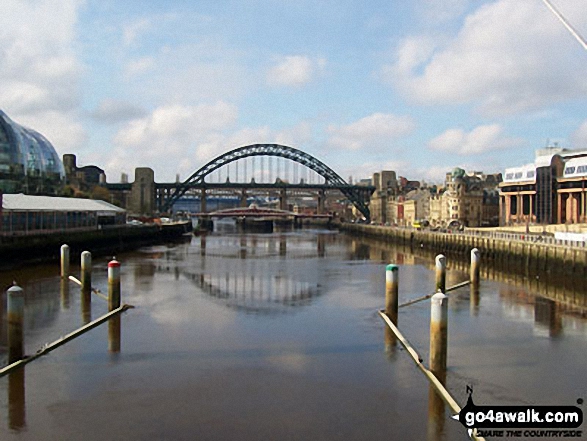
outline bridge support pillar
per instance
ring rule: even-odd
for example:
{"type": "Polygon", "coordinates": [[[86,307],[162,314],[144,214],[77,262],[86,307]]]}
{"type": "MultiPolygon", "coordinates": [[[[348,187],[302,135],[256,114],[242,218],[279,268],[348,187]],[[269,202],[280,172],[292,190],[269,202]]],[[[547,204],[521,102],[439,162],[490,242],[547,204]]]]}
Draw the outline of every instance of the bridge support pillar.
{"type": "Polygon", "coordinates": [[[243,189],[241,193],[240,203],[240,207],[246,208],[247,206],[247,194],[246,190],[243,189]]]}
{"type": "Polygon", "coordinates": [[[204,213],[207,212],[206,199],[206,189],[204,188],[201,189],[200,202],[200,212],[204,213]]]}
{"type": "Polygon", "coordinates": [[[280,190],[279,203],[279,208],[282,210],[288,210],[287,199],[286,189],[284,188],[280,190]]]}
{"type": "Polygon", "coordinates": [[[318,195],[317,210],[317,214],[324,214],[325,210],[325,191],[323,190],[319,190],[318,195]]]}

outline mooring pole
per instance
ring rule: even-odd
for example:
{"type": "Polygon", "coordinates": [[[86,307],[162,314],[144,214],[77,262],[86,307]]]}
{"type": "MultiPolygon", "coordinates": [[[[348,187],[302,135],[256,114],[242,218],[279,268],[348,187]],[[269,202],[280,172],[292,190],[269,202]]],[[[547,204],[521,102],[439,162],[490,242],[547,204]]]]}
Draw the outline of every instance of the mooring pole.
{"type": "Polygon", "coordinates": [[[430,370],[438,379],[444,385],[446,377],[447,355],[447,339],[448,305],[448,296],[441,292],[438,292],[432,297],[431,302],[430,335],[430,370]]]}
{"type": "Polygon", "coordinates": [[[91,285],[92,257],[90,251],[84,251],[81,255],[81,273],[80,277],[82,294],[91,294],[91,285]]]}
{"type": "Polygon", "coordinates": [[[24,320],[24,290],[16,284],[7,290],[7,309],[8,331],[8,363],[11,364],[23,358],[24,352],[24,332],[23,328],[24,320]]]}
{"type": "Polygon", "coordinates": [[[471,284],[478,287],[480,280],[480,267],[481,255],[479,249],[473,248],[471,251],[471,255],[470,276],[471,284]]]}
{"type": "Polygon", "coordinates": [[[80,276],[81,288],[81,299],[82,319],[84,323],[89,323],[91,320],[91,281],[92,259],[90,251],[84,251],[81,255],[81,272],[80,276]]]}
{"type": "Polygon", "coordinates": [[[68,245],[64,243],[61,247],[60,251],[61,261],[61,278],[66,280],[69,276],[70,270],[70,249],[68,245]]]}
{"type": "MultiPolygon", "coordinates": [[[[120,263],[115,258],[108,263],[108,308],[110,312],[115,310],[120,307],[121,300],[120,279],[120,263]]],[[[118,315],[108,320],[108,348],[109,352],[116,353],[120,352],[121,319],[122,318],[118,315]]]]}
{"type": "Polygon", "coordinates": [[[120,262],[114,259],[108,263],[108,305],[109,311],[112,311],[120,306],[121,301],[120,286],[120,262]]]}
{"type": "Polygon", "coordinates": [[[435,262],[436,272],[436,291],[439,291],[445,294],[446,290],[446,257],[441,254],[436,256],[435,262]]]}
{"type": "Polygon", "coordinates": [[[386,268],[386,285],[385,308],[385,312],[395,325],[397,326],[398,320],[398,302],[399,280],[399,266],[390,263],[386,268]]]}

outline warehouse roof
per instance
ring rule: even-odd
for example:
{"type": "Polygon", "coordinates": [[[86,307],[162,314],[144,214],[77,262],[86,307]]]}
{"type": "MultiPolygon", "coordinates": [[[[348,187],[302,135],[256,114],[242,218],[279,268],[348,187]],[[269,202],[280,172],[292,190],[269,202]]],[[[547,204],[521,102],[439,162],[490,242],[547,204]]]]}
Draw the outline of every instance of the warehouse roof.
{"type": "Polygon", "coordinates": [[[77,212],[107,212],[112,214],[125,212],[125,210],[112,204],[99,200],[86,199],[45,196],[38,196],[19,194],[2,194],[2,210],[25,211],[54,211],[77,212]]]}

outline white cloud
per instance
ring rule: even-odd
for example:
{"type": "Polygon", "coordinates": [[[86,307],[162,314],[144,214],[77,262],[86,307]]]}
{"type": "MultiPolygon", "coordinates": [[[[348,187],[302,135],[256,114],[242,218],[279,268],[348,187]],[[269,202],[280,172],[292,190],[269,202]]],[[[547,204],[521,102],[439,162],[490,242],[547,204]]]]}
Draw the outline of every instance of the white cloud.
{"type": "Polygon", "coordinates": [[[341,148],[349,150],[359,150],[367,148],[378,148],[386,146],[391,140],[408,135],[415,129],[415,123],[411,117],[407,116],[399,116],[391,114],[375,113],[349,124],[342,126],[332,124],[326,129],[330,136],[328,143],[329,146],[341,148]]]}
{"type": "Polygon", "coordinates": [[[236,100],[257,87],[259,73],[248,69],[241,59],[244,55],[239,51],[226,46],[220,41],[204,37],[196,42],[189,41],[179,45],[163,46],[140,58],[133,58],[122,68],[125,92],[153,102],[181,102],[185,103],[210,102],[221,100],[236,100]]]}
{"type": "Polygon", "coordinates": [[[214,105],[190,106],[168,106],[157,109],[147,117],[133,120],[117,132],[114,142],[119,147],[102,159],[108,176],[119,177],[121,172],[131,173],[136,166],[151,166],[156,172],[156,180],[160,182],[174,180],[177,172],[184,179],[210,160],[232,149],[256,143],[276,143],[299,147],[312,137],[312,129],[310,123],[304,121],[294,126],[278,130],[273,130],[267,126],[242,128],[227,134],[236,119],[237,110],[235,106],[224,103],[218,103],[214,105]]]}
{"type": "Polygon", "coordinates": [[[83,0],[42,0],[34,2],[24,2],[17,0],[5,0],[2,4],[2,11],[0,17],[0,102],[3,110],[16,121],[29,126],[45,135],[54,145],[58,151],[63,152],[77,146],[87,138],[78,120],[77,111],[80,101],[79,78],[84,68],[77,58],[74,49],[74,42],[79,9],[83,0]]]}
{"type": "Polygon", "coordinates": [[[75,152],[86,143],[88,138],[86,131],[81,123],[69,113],[48,110],[46,111],[40,111],[21,116],[17,119],[10,117],[20,124],[33,129],[44,135],[53,145],[60,155],[75,152]]]}
{"type": "Polygon", "coordinates": [[[409,170],[409,174],[405,176],[409,179],[422,181],[423,180],[431,184],[439,184],[444,182],[447,172],[451,171],[454,167],[450,167],[437,165],[423,168],[413,168],[409,170]]]}
{"type": "Polygon", "coordinates": [[[147,72],[152,69],[155,64],[155,61],[153,57],[142,57],[142,58],[131,60],[124,65],[124,76],[128,79],[147,72]]]}
{"type": "Polygon", "coordinates": [[[131,103],[124,101],[113,99],[104,99],[91,114],[92,118],[103,123],[112,124],[129,121],[134,119],[141,118],[146,116],[146,111],[131,103]]]}
{"type": "Polygon", "coordinates": [[[448,152],[463,155],[469,155],[480,154],[521,144],[523,140],[512,138],[502,137],[503,128],[497,124],[479,126],[468,132],[461,129],[450,129],[429,141],[428,147],[433,150],[448,152]]]}
{"type": "Polygon", "coordinates": [[[115,149],[97,160],[104,164],[108,176],[120,176],[121,172],[131,173],[134,168],[147,166],[153,168],[156,173],[155,180],[162,181],[174,180],[176,173],[186,174],[194,171],[197,154],[197,145],[213,136],[221,136],[221,132],[233,125],[237,117],[238,111],[235,105],[220,101],[214,104],[203,104],[192,106],[175,104],[158,107],[147,116],[131,120],[118,130],[113,140],[115,149]]]}
{"type": "Polygon", "coordinates": [[[306,84],[312,81],[317,73],[320,73],[324,68],[327,62],[323,59],[313,59],[306,56],[295,55],[297,56],[286,56],[278,59],[278,63],[269,70],[267,74],[267,80],[270,85],[279,86],[289,86],[298,87],[306,84]]]}
{"type": "Polygon", "coordinates": [[[117,133],[114,140],[116,144],[131,148],[149,149],[142,153],[150,157],[185,151],[188,148],[193,146],[203,135],[213,131],[221,131],[235,122],[238,113],[236,106],[222,101],[211,105],[204,104],[195,106],[175,105],[162,106],[154,110],[149,116],[131,121],[117,133]]]}
{"type": "Polygon", "coordinates": [[[142,18],[127,24],[123,26],[122,33],[122,41],[125,46],[131,46],[136,42],[139,37],[151,29],[152,25],[152,21],[148,18],[142,18]]]}
{"type": "MultiPolygon", "coordinates": [[[[334,169],[343,179],[347,180],[349,176],[352,176],[354,183],[358,182],[360,179],[371,178],[373,174],[382,170],[388,170],[395,171],[398,177],[401,175],[404,176],[410,165],[404,161],[366,161],[350,164],[347,163],[340,168],[334,169]]],[[[327,159],[326,163],[330,166],[332,166],[327,159]]]]}
{"type": "MultiPolygon", "coordinates": [[[[407,38],[398,46],[394,63],[384,69],[388,79],[414,101],[427,104],[454,104],[473,103],[481,113],[488,115],[510,114],[543,107],[552,103],[587,95],[587,77],[582,73],[584,69],[584,52],[541,2],[530,0],[509,1],[500,0],[485,4],[467,17],[457,35],[445,42],[442,38],[436,38],[433,45],[433,36],[420,36],[407,38]]],[[[578,2],[566,2],[565,13],[579,23],[587,21],[587,10],[578,2]]]]}
{"type": "Polygon", "coordinates": [[[441,1],[435,0],[422,0],[419,2],[414,2],[419,17],[425,22],[435,26],[456,18],[462,15],[472,0],[445,0],[441,1]]]}
{"type": "Polygon", "coordinates": [[[206,140],[198,145],[196,157],[202,164],[232,149],[240,147],[259,143],[264,144],[272,143],[285,145],[293,147],[298,147],[307,143],[312,139],[312,128],[310,123],[304,121],[292,127],[279,130],[273,130],[266,126],[258,127],[254,128],[248,127],[241,129],[229,135],[213,134],[209,136],[206,140]]]}
{"type": "Polygon", "coordinates": [[[574,148],[581,149],[587,149],[587,120],[585,120],[576,131],[572,134],[571,138],[574,148]]]}

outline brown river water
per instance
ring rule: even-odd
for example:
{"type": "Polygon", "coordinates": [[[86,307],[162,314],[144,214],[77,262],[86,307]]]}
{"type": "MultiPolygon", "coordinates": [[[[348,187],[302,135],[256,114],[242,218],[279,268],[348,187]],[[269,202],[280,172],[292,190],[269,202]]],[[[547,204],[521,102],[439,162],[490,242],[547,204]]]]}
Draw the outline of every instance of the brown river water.
{"type": "MultiPolygon", "coordinates": [[[[108,352],[108,325],[100,326],[0,380],[0,440],[467,440],[466,430],[429,390],[428,382],[402,347],[387,345],[385,327],[377,311],[384,307],[385,265],[390,262],[400,264],[400,303],[430,293],[434,287],[433,257],[331,231],[309,229],[267,234],[239,234],[230,230],[187,239],[182,243],[150,247],[121,256],[122,302],[136,306],[122,315],[120,353],[108,352]]],[[[485,270],[478,297],[466,287],[449,293],[449,342],[447,388],[462,407],[467,399],[466,387],[471,385],[476,405],[576,405],[578,399],[587,398],[587,304],[584,290],[541,286],[540,281],[485,270]]],[[[0,273],[3,291],[15,280],[26,290],[25,347],[27,355],[83,325],[79,288],[71,283],[69,296],[61,294],[58,263],[17,268],[0,273]]],[[[425,301],[399,310],[399,327],[427,364],[430,302],[425,301]]],[[[106,257],[93,258],[93,286],[106,293],[106,257]]],[[[7,364],[5,293],[0,304],[0,366],[7,364]]],[[[467,279],[466,264],[448,261],[448,287],[467,279]]],[[[93,320],[107,312],[106,302],[96,295],[92,300],[91,315],[93,320]]],[[[79,266],[72,264],[72,274],[79,276],[79,266]]]]}

